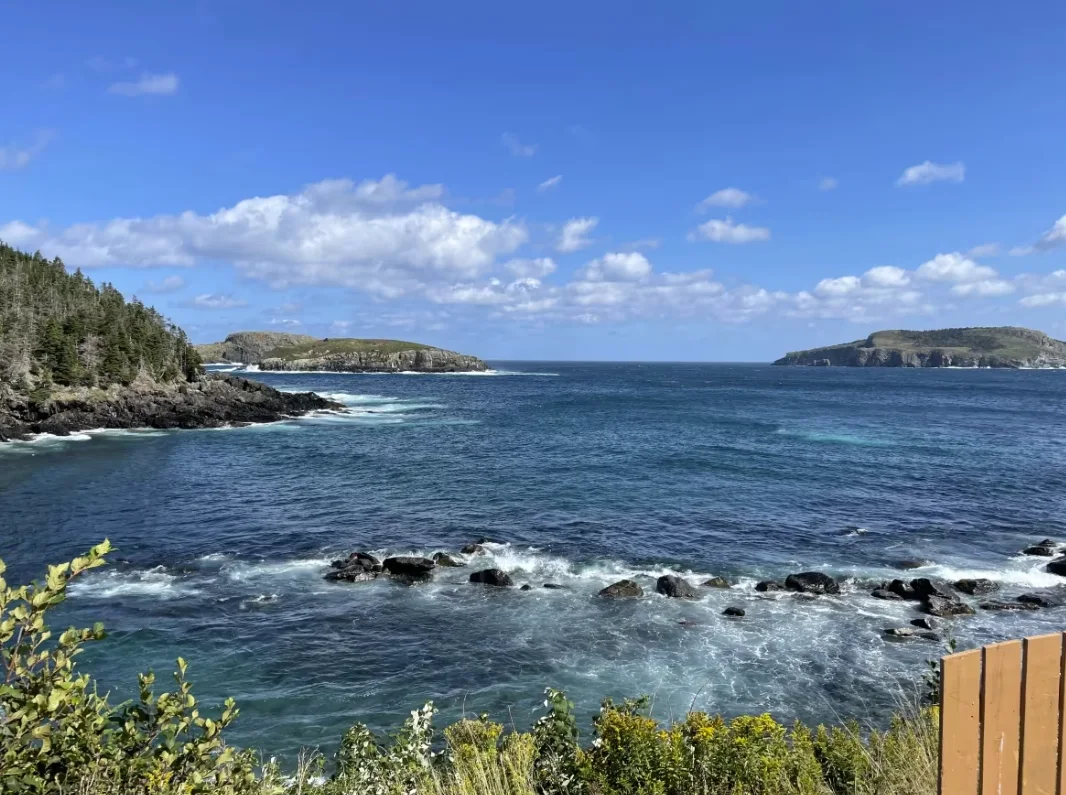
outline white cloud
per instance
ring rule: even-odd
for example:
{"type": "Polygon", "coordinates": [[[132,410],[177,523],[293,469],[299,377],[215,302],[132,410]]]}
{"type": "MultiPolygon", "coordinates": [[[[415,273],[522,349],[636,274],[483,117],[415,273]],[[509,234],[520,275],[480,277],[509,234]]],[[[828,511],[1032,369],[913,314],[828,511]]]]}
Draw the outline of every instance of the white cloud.
{"type": "Polygon", "coordinates": [[[598,217],[583,217],[570,219],[564,226],[556,247],[559,252],[570,253],[590,245],[592,241],[588,238],[588,234],[598,225],[599,221],[598,217]]]}
{"type": "Polygon", "coordinates": [[[0,170],[14,170],[24,168],[38,155],[42,152],[55,137],[54,130],[40,130],[34,134],[32,141],[27,144],[20,144],[12,143],[0,147],[0,170]]]}
{"type": "Polygon", "coordinates": [[[1066,215],[1063,215],[1037,242],[1034,247],[1040,250],[1048,250],[1064,244],[1066,244],[1066,215]]]}
{"type": "Polygon", "coordinates": [[[974,296],[989,297],[1006,295],[1015,292],[1015,287],[1012,283],[1002,279],[995,278],[957,284],[951,288],[951,293],[962,296],[974,296]]]}
{"type": "Polygon", "coordinates": [[[1035,252],[1037,250],[1032,246],[1016,246],[1011,248],[1008,252],[1010,256],[1015,257],[1026,256],[1035,252]]]}
{"type": "Polygon", "coordinates": [[[858,290],[861,286],[861,280],[855,276],[845,276],[834,278],[827,278],[820,280],[813,291],[818,295],[828,297],[839,297],[848,295],[858,290]]]}
{"type": "Polygon", "coordinates": [[[769,240],[771,235],[769,229],[764,227],[751,227],[744,224],[738,224],[728,217],[724,220],[712,219],[702,224],[688,236],[690,240],[706,240],[714,242],[734,244],[742,244],[769,240]]]}
{"type": "Polygon", "coordinates": [[[1019,300],[1019,304],[1028,308],[1038,308],[1050,306],[1058,304],[1066,305],[1066,292],[1052,292],[1050,293],[1044,293],[1027,296],[1019,300]]]}
{"type": "Polygon", "coordinates": [[[949,164],[938,164],[927,160],[922,163],[905,169],[896,184],[900,186],[923,185],[939,181],[946,181],[960,183],[965,180],[965,165],[961,162],[949,164]]]}
{"type": "Polygon", "coordinates": [[[637,252],[630,252],[622,253],[612,252],[605,255],[588,263],[581,273],[585,281],[634,281],[646,278],[652,273],[652,266],[645,256],[637,252]]]}
{"type": "Polygon", "coordinates": [[[839,183],[837,179],[832,177],[823,177],[820,181],[818,186],[820,191],[830,191],[834,190],[838,187],[839,183]]]}
{"type": "Polygon", "coordinates": [[[556,187],[563,181],[563,175],[556,175],[545,180],[537,186],[537,192],[545,192],[556,187]]]}
{"type": "Polygon", "coordinates": [[[221,310],[242,307],[247,305],[247,301],[236,298],[230,295],[214,294],[207,293],[198,295],[185,304],[192,308],[215,310],[221,310]]]}
{"type": "Polygon", "coordinates": [[[751,203],[755,199],[753,195],[734,187],[727,187],[708,196],[697,205],[697,210],[705,210],[712,207],[741,208],[751,203]]]}
{"type": "Polygon", "coordinates": [[[177,92],[180,82],[178,76],[172,72],[163,74],[153,74],[145,73],[137,81],[121,81],[111,84],[108,89],[109,93],[130,97],[145,95],[171,95],[177,92]]]}
{"type": "Polygon", "coordinates": [[[993,257],[998,256],[1001,252],[1000,244],[992,242],[975,246],[968,251],[967,255],[974,258],[989,257],[993,257]]]}
{"type": "Polygon", "coordinates": [[[504,268],[518,277],[529,277],[542,278],[554,272],[557,267],[556,263],[550,258],[525,259],[514,259],[504,263],[504,268]]]}
{"type": "Polygon", "coordinates": [[[502,142],[506,146],[513,156],[520,157],[532,157],[537,151],[537,145],[523,144],[513,133],[504,133],[501,137],[502,142]]]}
{"type": "Polygon", "coordinates": [[[171,275],[159,281],[149,280],[142,288],[142,292],[148,293],[161,294],[171,293],[182,289],[186,283],[183,277],[176,275],[171,275]]]}
{"type": "Polygon", "coordinates": [[[864,273],[862,279],[864,284],[871,287],[892,288],[904,287],[910,283],[910,278],[906,270],[893,266],[879,266],[870,269],[864,273]]]}
{"type": "Polygon", "coordinates": [[[932,259],[922,264],[917,270],[917,275],[923,279],[935,282],[945,282],[966,283],[994,279],[999,275],[993,268],[980,265],[958,252],[939,254],[932,259]]]}
{"type": "Polygon", "coordinates": [[[279,288],[294,284],[354,287],[387,298],[418,291],[427,283],[475,278],[491,268],[499,255],[511,253],[528,239],[524,226],[512,220],[493,222],[471,214],[461,214],[427,198],[440,195],[444,189],[436,185],[413,188],[389,175],[378,181],[329,180],[311,185],[296,194],[251,198],[209,214],[192,212],[146,218],[122,218],[102,223],[79,224],[58,230],[15,222],[0,230],[13,230],[18,244],[39,249],[76,266],[190,266],[202,261],[232,262],[247,277],[259,279],[279,288]]]}
{"type": "Polygon", "coordinates": [[[272,318],[268,323],[268,325],[289,328],[294,328],[302,326],[301,321],[297,319],[285,318],[272,318]]]}

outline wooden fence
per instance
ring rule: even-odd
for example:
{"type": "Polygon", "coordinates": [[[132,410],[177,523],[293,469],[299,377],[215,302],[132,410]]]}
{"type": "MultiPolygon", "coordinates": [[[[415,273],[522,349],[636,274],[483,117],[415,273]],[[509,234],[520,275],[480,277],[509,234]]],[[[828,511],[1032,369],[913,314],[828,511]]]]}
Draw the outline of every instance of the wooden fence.
{"type": "Polygon", "coordinates": [[[1000,643],[944,657],[941,662],[940,795],[1066,795],[1066,771],[1063,764],[1066,748],[1062,717],[1066,714],[1064,634],[1053,634],[1000,643]]]}

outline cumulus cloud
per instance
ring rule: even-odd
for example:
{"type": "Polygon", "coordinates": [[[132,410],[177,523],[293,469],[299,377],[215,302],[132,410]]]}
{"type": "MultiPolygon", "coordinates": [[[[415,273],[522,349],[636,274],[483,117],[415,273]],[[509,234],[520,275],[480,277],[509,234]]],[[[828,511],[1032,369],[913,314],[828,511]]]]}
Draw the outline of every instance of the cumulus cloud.
{"type": "Polygon", "coordinates": [[[837,179],[832,177],[823,177],[819,182],[819,190],[824,191],[830,191],[834,190],[838,187],[839,183],[837,179]]]}
{"type": "Polygon", "coordinates": [[[689,240],[705,240],[713,242],[733,244],[744,244],[769,240],[771,235],[769,229],[764,227],[754,227],[736,223],[728,216],[725,220],[713,219],[698,226],[689,236],[689,240]]]}
{"type": "Polygon", "coordinates": [[[1035,248],[1041,250],[1048,250],[1064,244],[1066,244],[1066,215],[1064,215],[1046,232],[1041,237],[1035,245],[1035,248]]]}
{"type": "Polygon", "coordinates": [[[280,287],[298,284],[354,287],[388,298],[419,290],[424,283],[474,278],[490,269],[499,255],[511,253],[528,239],[523,225],[510,219],[497,223],[471,214],[461,214],[429,199],[444,193],[440,185],[413,187],[389,175],[378,181],[329,180],[311,185],[295,194],[251,198],[209,214],[192,212],[146,218],[124,218],[102,223],[79,224],[58,230],[16,222],[0,230],[13,230],[12,243],[40,249],[75,266],[190,266],[202,261],[232,262],[246,276],[280,287]]]}
{"type": "Polygon", "coordinates": [[[111,84],[108,89],[109,93],[130,97],[146,95],[171,95],[176,93],[180,85],[180,81],[177,75],[172,73],[154,74],[145,73],[138,79],[134,81],[121,81],[111,84]]]}
{"type": "Polygon", "coordinates": [[[30,142],[22,144],[12,142],[0,147],[0,170],[14,170],[23,168],[42,152],[55,137],[54,130],[41,130],[36,132],[30,142]]]}
{"type": "Polygon", "coordinates": [[[1001,249],[1000,244],[992,242],[975,246],[968,251],[967,255],[974,258],[989,257],[994,257],[1000,255],[1001,249]]]}
{"type": "Polygon", "coordinates": [[[643,279],[649,276],[653,270],[651,264],[645,256],[637,252],[606,253],[603,257],[590,261],[583,270],[583,278],[588,281],[630,281],[643,279]]]}
{"type": "Polygon", "coordinates": [[[525,259],[514,259],[504,263],[504,268],[519,278],[526,277],[542,278],[554,272],[557,267],[556,263],[550,258],[525,259]]]}
{"type": "Polygon", "coordinates": [[[866,271],[863,275],[862,280],[867,286],[885,288],[897,288],[907,286],[910,282],[910,277],[906,270],[893,266],[877,266],[866,271]]]}
{"type": "Polygon", "coordinates": [[[158,281],[152,280],[147,281],[141,289],[143,293],[163,294],[175,292],[183,288],[186,283],[183,277],[176,275],[172,275],[158,281]]]}
{"type": "Polygon", "coordinates": [[[547,179],[538,185],[537,188],[537,192],[545,192],[557,187],[563,180],[563,175],[557,175],[547,179]]]}
{"type": "Polygon", "coordinates": [[[963,182],[965,178],[965,165],[961,162],[949,164],[938,164],[927,160],[922,163],[905,169],[897,181],[898,186],[924,185],[939,181],[945,181],[959,183],[963,182]]]}
{"type": "Polygon", "coordinates": [[[997,278],[956,284],[950,289],[954,295],[989,297],[1006,295],[1015,292],[1015,287],[1011,282],[997,278]]]}
{"type": "Polygon", "coordinates": [[[230,295],[206,293],[198,295],[186,302],[186,306],[191,308],[213,310],[222,310],[247,306],[247,301],[236,298],[230,295]]]}
{"type": "Polygon", "coordinates": [[[735,187],[727,187],[708,196],[697,205],[697,210],[703,211],[713,207],[740,208],[749,204],[756,199],[753,195],[735,187]]]}
{"type": "Polygon", "coordinates": [[[583,217],[570,219],[564,226],[556,246],[557,251],[564,253],[570,253],[588,246],[592,242],[588,235],[599,224],[599,219],[595,217],[583,217]]]}
{"type": "Polygon", "coordinates": [[[531,157],[536,153],[538,147],[535,145],[523,144],[516,135],[508,132],[501,136],[502,143],[506,146],[513,156],[526,158],[531,157]]]}
{"type": "Polygon", "coordinates": [[[994,268],[980,265],[959,252],[941,254],[922,264],[917,270],[917,276],[928,281],[939,282],[970,283],[996,278],[998,275],[994,268]]]}

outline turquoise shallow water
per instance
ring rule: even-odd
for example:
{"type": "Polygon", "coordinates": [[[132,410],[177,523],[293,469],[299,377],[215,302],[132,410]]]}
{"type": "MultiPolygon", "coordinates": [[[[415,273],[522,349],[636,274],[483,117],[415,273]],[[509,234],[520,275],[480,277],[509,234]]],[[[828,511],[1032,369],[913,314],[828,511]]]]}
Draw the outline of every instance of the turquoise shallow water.
{"type": "MultiPolygon", "coordinates": [[[[138,669],[167,671],[180,653],[208,703],[234,694],[243,709],[233,739],[291,759],[302,745],[330,747],[353,721],[394,728],[408,711],[431,697],[448,716],[486,711],[521,726],[532,722],[545,685],[565,688],[587,715],[603,697],[652,693],[660,718],[693,706],[731,713],[770,710],[780,717],[883,716],[937,650],[933,643],[886,643],[880,630],[912,618],[911,606],[870,600],[867,582],[895,575],[893,561],[918,557],[931,561],[919,575],[994,578],[1007,596],[1060,582],[1016,551],[1045,536],[1066,538],[1066,372],[789,369],[762,365],[499,363],[497,376],[250,374],[284,390],[314,390],[347,404],[353,412],[245,429],[177,432],[92,433],[0,448],[0,552],[17,582],[110,536],[116,563],[75,587],[63,620],[104,620],[112,635],[85,655],[85,664],[119,695],[131,694],[138,669]],[[417,589],[384,582],[342,587],[321,580],[330,559],[355,548],[383,553],[451,551],[483,535],[501,540],[483,563],[500,565],[535,590],[500,592],[468,585],[461,568],[417,589]],[[639,578],[651,593],[655,576],[668,571],[731,577],[738,585],[689,603],[652,597],[613,604],[594,598],[596,590],[622,577],[639,578]],[[851,580],[842,597],[807,602],[755,594],[755,581],[813,567],[851,580]],[[729,604],[747,609],[744,621],[726,621],[718,615],[729,604]],[[549,580],[569,587],[555,592],[538,587],[549,580]]],[[[956,623],[960,645],[1065,628],[1066,609],[1022,616],[985,613],[956,623]]]]}

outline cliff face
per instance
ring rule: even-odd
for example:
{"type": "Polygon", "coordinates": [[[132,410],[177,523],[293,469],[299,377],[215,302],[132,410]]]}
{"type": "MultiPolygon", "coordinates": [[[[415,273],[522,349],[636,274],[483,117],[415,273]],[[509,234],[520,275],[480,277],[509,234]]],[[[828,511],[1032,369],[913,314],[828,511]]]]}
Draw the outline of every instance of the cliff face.
{"type": "Polygon", "coordinates": [[[301,345],[315,342],[316,338],[308,335],[273,332],[237,332],[227,336],[223,342],[198,345],[194,346],[204,362],[228,362],[246,364],[258,363],[266,354],[277,348],[301,345]]]}
{"type": "Polygon", "coordinates": [[[774,362],[775,365],[810,366],[889,367],[1048,368],[1066,367],[1066,343],[1051,338],[1042,332],[1016,327],[995,327],[934,330],[930,331],[877,331],[864,340],[790,353],[774,362]]]}
{"type": "Polygon", "coordinates": [[[459,372],[479,372],[488,370],[486,363],[475,357],[435,348],[423,348],[414,350],[388,351],[378,350],[342,351],[305,358],[293,357],[263,359],[259,364],[260,369],[266,371],[302,371],[363,372],[427,372],[436,373],[459,372]]]}

